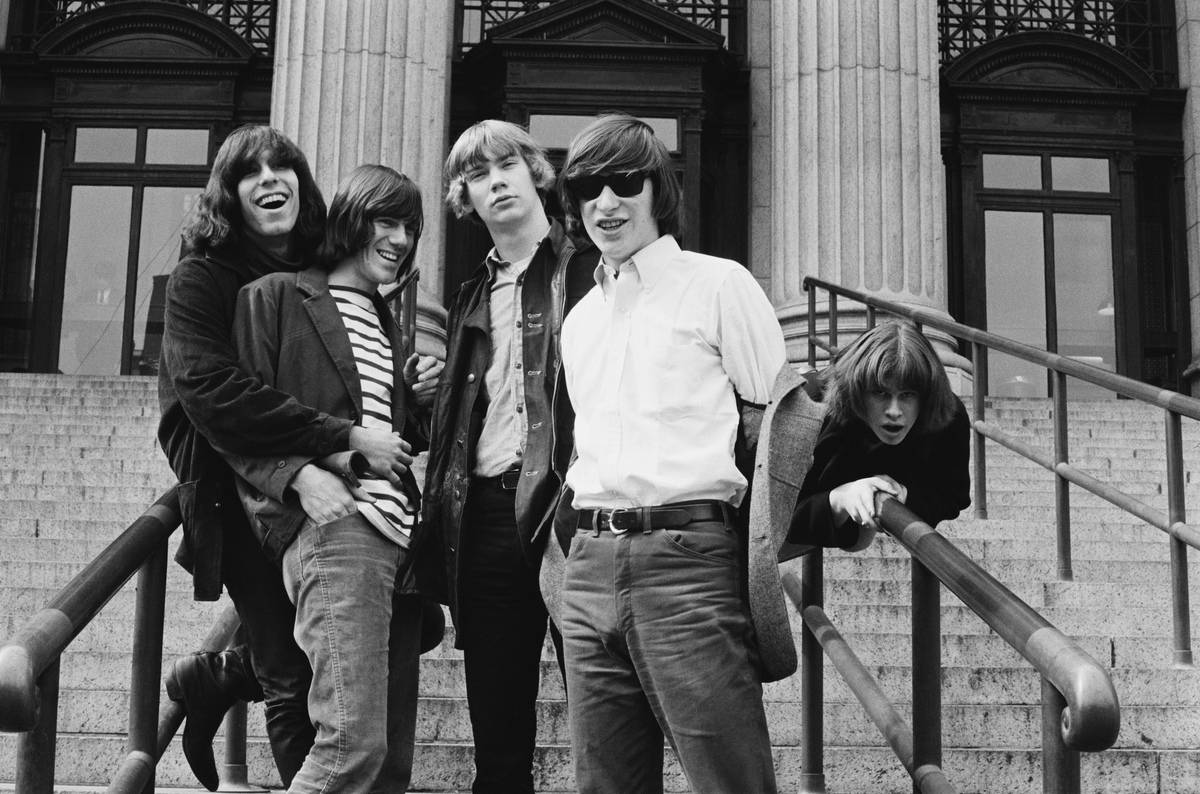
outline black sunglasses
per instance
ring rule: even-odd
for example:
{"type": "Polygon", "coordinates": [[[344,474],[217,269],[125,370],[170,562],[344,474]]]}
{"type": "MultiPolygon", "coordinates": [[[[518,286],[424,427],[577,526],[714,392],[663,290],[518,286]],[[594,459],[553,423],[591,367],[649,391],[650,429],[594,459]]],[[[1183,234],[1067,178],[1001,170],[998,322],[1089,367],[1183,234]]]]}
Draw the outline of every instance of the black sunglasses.
{"type": "Polygon", "coordinates": [[[588,201],[596,199],[602,191],[605,185],[609,186],[616,196],[626,198],[637,196],[642,192],[645,179],[651,175],[644,171],[634,171],[627,173],[604,173],[568,179],[567,185],[571,192],[577,195],[581,201],[588,201]]]}

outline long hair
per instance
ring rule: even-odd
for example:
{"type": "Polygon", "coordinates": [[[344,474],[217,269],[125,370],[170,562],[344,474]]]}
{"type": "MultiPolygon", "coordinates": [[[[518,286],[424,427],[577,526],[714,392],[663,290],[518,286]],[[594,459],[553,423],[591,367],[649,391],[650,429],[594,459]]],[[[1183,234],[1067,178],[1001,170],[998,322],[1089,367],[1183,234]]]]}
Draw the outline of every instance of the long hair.
{"type": "Polygon", "coordinates": [[[681,190],[667,149],[648,124],[628,114],[614,113],[600,116],[579,133],[570,144],[559,182],[559,193],[568,231],[577,237],[586,237],[580,214],[580,198],[571,190],[570,181],[575,178],[602,174],[644,171],[649,175],[655,191],[651,211],[661,234],[679,235],[681,190]]]}
{"type": "Polygon", "coordinates": [[[317,255],[318,264],[328,271],[344,259],[358,253],[370,243],[374,233],[373,225],[376,220],[385,218],[397,220],[405,225],[413,236],[412,244],[398,271],[402,275],[413,261],[423,226],[423,209],[420,191],[410,178],[387,166],[374,164],[357,166],[340,184],[330,204],[326,225],[326,232],[317,255]]]}
{"type": "Polygon", "coordinates": [[[905,321],[887,321],[879,324],[845,347],[837,356],[831,370],[827,415],[832,423],[842,427],[855,419],[866,422],[866,395],[875,389],[915,391],[919,397],[919,415],[913,430],[924,433],[945,429],[954,416],[957,399],[952,391],[944,368],[931,345],[913,323],[905,321]]]}
{"type": "Polygon", "coordinates": [[[235,130],[225,139],[216,155],[208,181],[183,232],[186,247],[198,250],[211,249],[242,242],[244,235],[244,221],[238,191],[238,183],[246,176],[257,171],[263,161],[273,167],[291,168],[297,175],[299,190],[299,213],[292,233],[292,242],[297,251],[307,253],[313,251],[322,239],[325,219],[325,204],[303,152],[284,133],[265,125],[245,125],[235,130]]]}
{"type": "Polygon", "coordinates": [[[533,183],[542,199],[554,186],[555,172],[543,149],[524,128],[507,121],[488,119],[476,123],[463,132],[453,145],[443,167],[443,176],[446,183],[445,203],[457,218],[480,219],[471,206],[467,192],[467,174],[475,168],[513,156],[520,156],[529,168],[533,183]]]}

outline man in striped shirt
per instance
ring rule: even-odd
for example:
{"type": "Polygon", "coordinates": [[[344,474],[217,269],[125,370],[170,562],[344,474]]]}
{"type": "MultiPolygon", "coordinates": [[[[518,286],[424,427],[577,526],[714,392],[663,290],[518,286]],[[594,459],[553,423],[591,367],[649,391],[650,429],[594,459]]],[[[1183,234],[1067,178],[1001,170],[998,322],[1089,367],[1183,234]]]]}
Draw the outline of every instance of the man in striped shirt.
{"type": "MultiPolygon", "coordinates": [[[[421,608],[413,587],[410,560],[420,547],[419,494],[410,467],[412,446],[405,454],[381,467],[354,453],[339,453],[320,460],[294,461],[230,456],[244,507],[268,554],[281,563],[285,587],[296,608],[295,636],[314,670],[308,704],[317,739],[288,791],[405,792],[410,778],[414,742],[421,608]],[[295,471],[294,480],[282,482],[284,471],[295,471]]],[[[410,180],[385,166],[360,166],[342,183],[331,204],[318,266],[301,272],[272,274],[244,287],[238,297],[234,333],[240,364],[260,380],[334,416],[352,419],[363,428],[384,428],[418,442],[408,410],[418,370],[428,363],[402,357],[402,340],[377,287],[396,281],[411,264],[422,224],[421,195],[410,180]]]]}

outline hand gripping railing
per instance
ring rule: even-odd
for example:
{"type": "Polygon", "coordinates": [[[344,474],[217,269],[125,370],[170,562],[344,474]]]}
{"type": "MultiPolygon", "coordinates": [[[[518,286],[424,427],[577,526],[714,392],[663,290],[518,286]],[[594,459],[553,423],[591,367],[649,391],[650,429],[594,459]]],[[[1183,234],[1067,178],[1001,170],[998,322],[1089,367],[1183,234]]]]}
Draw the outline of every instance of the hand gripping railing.
{"type": "MultiPolygon", "coordinates": [[[[108,790],[113,794],[131,794],[152,787],[155,765],[184,718],[180,706],[169,702],[159,711],[168,538],[180,523],[177,491],[172,487],[65,586],[43,609],[33,615],[0,649],[0,731],[22,733],[18,740],[15,789],[22,794],[53,794],[61,653],[137,571],[138,577],[135,607],[129,726],[129,752],[108,790]]],[[[223,648],[237,626],[236,614],[229,608],[213,628],[202,647],[210,649],[223,648]]],[[[240,782],[244,782],[244,716],[243,712],[240,782]]]]}
{"type": "Polygon", "coordinates": [[[876,494],[879,524],[912,554],[912,712],[916,733],[910,730],[871,675],[833,625],[823,610],[823,556],[819,548],[803,560],[803,583],[792,573],[784,574],[783,585],[803,617],[801,695],[804,712],[802,744],[802,793],[825,793],[823,766],[823,651],[828,655],[923,794],[948,794],[955,791],[941,771],[941,677],[940,584],[944,584],[1038,671],[1042,679],[1042,744],[1043,790],[1055,794],[1080,794],[1079,751],[1101,751],[1113,745],[1121,728],[1118,697],[1104,668],[1024,602],[893,497],[876,494]]]}
{"type": "Polygon", "coordinates": [[[971,344],[974,371],[973,406],[974,515],[987,519],[985,438],[992,440],[1050,470],[1055,476],[1056,536],[1058,577],[1066,582],[1073,579],[1069,485],[1077,485],[1169,535],[1174,663],[1184,668],[1193,665],[1187,547],[1200,549],[1200,529],[1186,523],[1181,416],[1200,420],[1200,400],[1169,390],[1159,388],[1068,358],[955,322],[930,311],[890,301],[808,276],[802,284],[808,293],[808,347],[810,367],[816,368],[818,347],[834,355],[838,348],[838,296],[866,305],[868,326],[874,325],[878,311],[909,319],[971,344]],[[1165,430],[1167,510],[1166,514],[1073,466],[1068,457],[1067,376],[1073,377],[1163,410],[1165,430]],[[983,419],[988,382],[987,359],[988,348],[1045,367],[1051,374],[1053,405],[1053,455],[1047,455],[983,419]],[[829,292],[828,319],[829,343],[816,338],[817,288],[829,292]]]}

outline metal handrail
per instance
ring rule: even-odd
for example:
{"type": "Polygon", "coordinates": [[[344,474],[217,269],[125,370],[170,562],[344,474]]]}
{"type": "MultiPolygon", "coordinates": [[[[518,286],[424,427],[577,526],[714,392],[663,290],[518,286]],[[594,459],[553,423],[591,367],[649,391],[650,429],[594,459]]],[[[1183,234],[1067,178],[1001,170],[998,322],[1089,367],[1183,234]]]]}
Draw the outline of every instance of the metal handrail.
{"type": "Polygon", "coordinates": [[[1080,751],[1099,751],[1111,747],[1119,735],[1120,713],[1118,697],[1107,671],[1086,652],[948,540],[890,495],[877,494],[877,510],[881,525],[945,586],[1023,657],[1062,694],[1067,704],[1061,715],[1061,737],[1067,748],[1080,751]]]}
{"type": "Polygon", "coordinates": [[[70,643],[170,535],[180,522],[177,492],[173,487],[154,503],[59,592],[46,607],[33,615],[0,649],[0,731],[25,732],[34,729],[39,717],[38,680],[58,659],[70,643]]]}
{"type": "Polygon", "coordinates": [[[802,792],[824,792],[822,745],[823,650],[856,695],[922,793],[937,794],[954,791],[941,770],[940,633],[940,600],[937,583],[943,584],[1033,666],[1043,680],[1043,773],[1046,792],[1078,792],[1079,752],[1107,750],[1116,741],[1120,728],[1120,703],[1107,671],[1069,638],[891,495],[877,494],[879,524],[911,553],[913,560],[912,707],[918,730],[915,736],[831,622],[823,609],[823,565],[819,548],[805,559],[803,584],[793,573],[784,574],[783,585],[803,619],[801,699],[805,713],[802,743],[802,792]]]}
{"type": "MultiPolygon", "coordinates": [[[[139,577],[136,595],[131,680],[128,751],[108,789],[111,794],[134,794],[152,787],[155,767],[184,718],[182,707],[169,701],[159,710],[168,538],[181,523],[177,487],[173,487],[157,500],[0,647],[0,732],[19,732],[15,789],[23,794],[50,794],[55,790],[54,771],[57,734],[60,658],[71,642],[136,573],[139,577]]],[[[202,649],[213,650],[225,647],[239,624],[236,613],[231,606],[224,611],[202,644],[202,649]]],[[[225,765],[232,777],[222,782],[245,783],[244,710],[240,712],[242,747],[232,749],[243,758],[240,769],[225,765]]]]}
{"type": "Polygon", "coordinates": [[[803,279],[803,288],[811,293],[811,288],[816,287],[898,316],[906,317],[919,324],[940,330],[956,338],[970,341],[1088,382],[1128,397],[1160,407],[1200,421],[1200,400],[1168,389],[1158,388],[1062,355],[1050,352],[956,322],[929,310],[884,299],[810,276],[803,279]]]}
{"type": "Polygon", "coordinates": [[[986,467],[986,439],[990,439],[1042,465],[1055,475],[1056,548],[1058,577],[1066,582],[1073,579],[1069,485],[1076,485],[1156,527],[1169,536],[1172,605],[1173,659],[1177,666],[1190,667],[1193,662],[1187,547],[1200,548],[1200,528],[1186,523],[1181,416],[1200,420],[1200,399],[1156,387],[1074,360],[959,323],[931,311],[883,299],[810,276],[804,278],[803,287],[808,293],[808,346],[810,367],[816,368],[816,349],[837,353],[839,295],[863,304],[872,327],[880,310],[941,331],[957,339],[970,342],[975,374],[973,393],[974,511],[978,518],[987,518],[986,467]],[[1166,515],[1069,464],[1067,422],[1067,379],[1068,375],[1163,410],[1165,436],[1167,495],[1166,515]],[[987,386],[987,349],[1005,353],[1046,368],[1051,374],[1054,431],[1052,456],[1043,455],[1029,445],[1005,433],[983,419],[987,386]],[[816,339],[816,289],[829,292],[828,321],[829,343],[816,339]]]}

